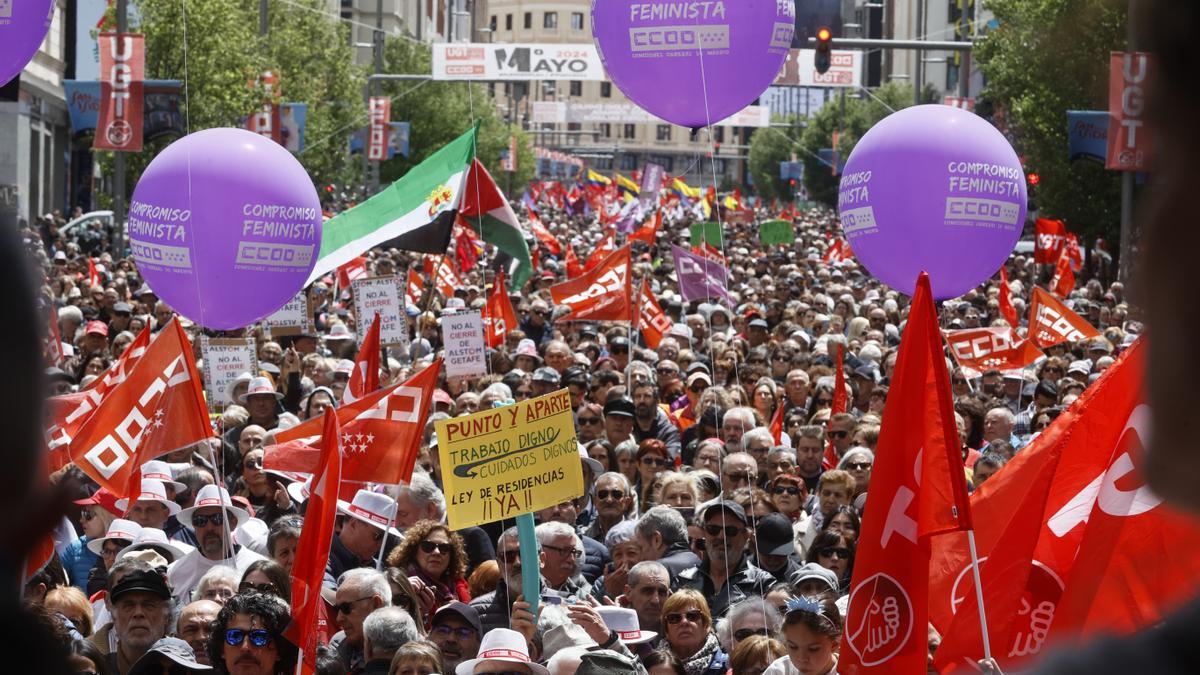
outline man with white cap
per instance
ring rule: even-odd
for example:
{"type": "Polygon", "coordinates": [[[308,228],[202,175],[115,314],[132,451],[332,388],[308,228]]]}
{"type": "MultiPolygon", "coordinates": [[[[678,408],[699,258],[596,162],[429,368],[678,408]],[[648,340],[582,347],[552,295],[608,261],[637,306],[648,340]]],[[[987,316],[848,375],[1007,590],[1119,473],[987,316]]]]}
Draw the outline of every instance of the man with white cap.
{"type": "Polygon", "coordinates": [[[383,537],[388,533],[399,538],[400,532],[394,526],[396,515],[396,505],[394,500],[386,495],[360,488],[350,504],[338,503],[338,512],[347,516],[341,530],[332,542],[323,585],[328,588],[335,589],[337,579],[350,569],[375,566],[375,558],[381,550],[383,537]]]}
{"type": "Polygon", "coordinates": [[[246,547],[239,546],[233,539],[232,534],[239,524],[249,520],[249,514],[241,508],[233,506],[228,491],[215,485],[206,485],[198,493],[193,506],[180,512],[178,516],[180,521],[194,532],[197,542],[197,548],[171,564],[168,570],[168,578],[175,597],[181,601],[186,601],[204,574],[214,566],[219,564],[236,568],[240,575],[252,563],[265,558],[246,547]]]}
{"type": "Polygon", "coordinates": [[[242,431],[246,426],[257,425],[268,431],[276,428],[279,424],[280,402],[285,396],[276,390],[270,379],[266,377],[253,377],[249,382],[245,393],[240,396],[238,401],[250,413],[246,423],[229,428],[222,437],[227,451],[232,448],[236,447],[242,431]]]}
{"type": "Polygon", "coordinates": [[[454,671],[454,675],[480,675],[488,673],[520,673],[526,675],[550,675],[545,667],[533,662],[530,658],[526,640],[520,633],[506,628],[496,628],[485,634],[479,648],[478,657],[460,663],[454,671]]]}

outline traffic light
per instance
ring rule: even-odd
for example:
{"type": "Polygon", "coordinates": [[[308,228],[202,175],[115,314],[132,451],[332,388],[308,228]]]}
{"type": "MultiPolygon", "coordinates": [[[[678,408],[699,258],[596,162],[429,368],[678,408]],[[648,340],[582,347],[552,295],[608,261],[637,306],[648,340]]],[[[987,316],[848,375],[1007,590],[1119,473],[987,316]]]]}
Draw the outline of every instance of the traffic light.
{"type": "Polygon", "coordinates": [[[1040,176],[1034,172],[1027,173],[1027,214],[1036,214],[1038,210],[1037,197],[1037,188],[1040,182],[1040,176]]]}
{"type": "Polygon", "coordinates": [[[823,27],[817,31],[816,38],[815,67],[816,71],[820,74],[826,73],[829,69],[831,65],[831,48],[832,34],[829,28],[823,27]]]}

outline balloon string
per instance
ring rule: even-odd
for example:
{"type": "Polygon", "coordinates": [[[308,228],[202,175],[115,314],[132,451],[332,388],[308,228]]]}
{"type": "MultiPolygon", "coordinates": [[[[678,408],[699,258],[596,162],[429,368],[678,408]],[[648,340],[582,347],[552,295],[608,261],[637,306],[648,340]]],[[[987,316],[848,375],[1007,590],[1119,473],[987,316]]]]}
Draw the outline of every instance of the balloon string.
{"type": "Polygon", "coordinates": [[[183,63],[184,75],[183,80],[185,107],[184,106],[185,124],[185,135],[190,134],[190,103],[189,86],[188,65],[188,25],[186,8],[187,0],[181,0],[182,15],[183,49],[183,63]]]}

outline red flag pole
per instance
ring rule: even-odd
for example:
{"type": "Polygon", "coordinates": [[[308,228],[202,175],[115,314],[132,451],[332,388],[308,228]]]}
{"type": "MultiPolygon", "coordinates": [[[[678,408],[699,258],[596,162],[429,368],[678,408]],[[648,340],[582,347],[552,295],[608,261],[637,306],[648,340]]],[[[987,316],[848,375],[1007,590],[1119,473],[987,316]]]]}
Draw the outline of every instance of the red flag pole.
{"type": "Polygon", "coordinates": [[[992,659],[988,629],[981,582],[980,567],[976,546],[974,528],[967,529],[968,544],[971,560],[971,565],[974,582],[982,637],[984,658],[988,661],[992,659]]]}

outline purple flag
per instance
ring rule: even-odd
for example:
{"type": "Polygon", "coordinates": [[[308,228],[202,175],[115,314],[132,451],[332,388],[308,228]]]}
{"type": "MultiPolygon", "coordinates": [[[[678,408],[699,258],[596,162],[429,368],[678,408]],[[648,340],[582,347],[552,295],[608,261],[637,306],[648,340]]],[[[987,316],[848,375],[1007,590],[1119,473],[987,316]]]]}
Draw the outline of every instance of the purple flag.
{"type": "Polygon", "coordinates": [[[639,190],[639,199],[644,209],[653,208],[657,205],[657,199],[662,186],[664,174],[664,167],[658,164],[649,161],[645,166],[642,172],[642,181],[639,190]]]}
{"type": "Polygon", "coordinates": [[[686,301],[722,299],[732,304],[733,300],[727,289],[727,269],[719,263],[686,250],[676,245],[672,245],[672,253],[681,294],[686,301]]]}

